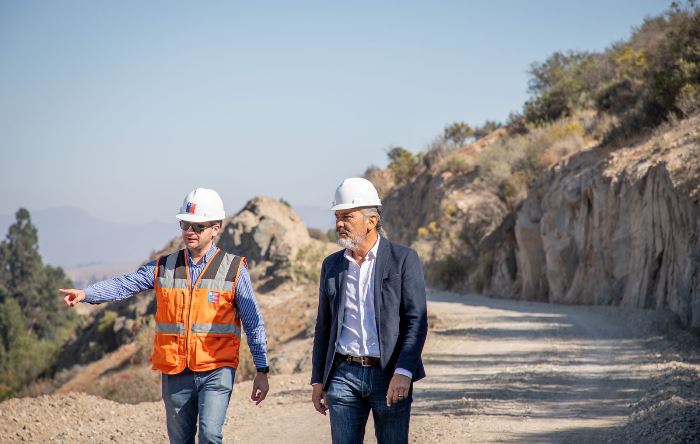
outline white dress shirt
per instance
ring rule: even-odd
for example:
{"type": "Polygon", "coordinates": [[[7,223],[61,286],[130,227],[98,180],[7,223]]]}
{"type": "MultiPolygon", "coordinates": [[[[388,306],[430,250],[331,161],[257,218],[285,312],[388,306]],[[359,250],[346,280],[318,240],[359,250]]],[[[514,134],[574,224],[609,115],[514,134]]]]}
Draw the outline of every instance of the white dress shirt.
{"type": "MultiPolygon", "coordinates": [[[[373,247],[366,255],[360,265],[354,258],[350,250],[346,249],[344,256],[349,262],[344,292],[345,304],[342,327],[336,350],[343,354],[360,357],[365,356],[380,357],[379,341],[375,317],[374,296],[374,280],[378,247],[381,239],[379,236],[373,247]]],[[[413,373],[402,368],[396,368],[395,372],[411,378],[413,373]]]]}
{"type": "Polygon", "coordinates": [[[380,353],[377,329],[375,320],[374,301],[374,274],[379,241],[379,237],[373,247],[366,255],[361,265],[353,258],[351,251],[346,249],[344,256],[349,262],[345,286],[345,307],[342,328],[337,347],[340,353],[353,356],[367,356],[380,357],[380,353]]]}

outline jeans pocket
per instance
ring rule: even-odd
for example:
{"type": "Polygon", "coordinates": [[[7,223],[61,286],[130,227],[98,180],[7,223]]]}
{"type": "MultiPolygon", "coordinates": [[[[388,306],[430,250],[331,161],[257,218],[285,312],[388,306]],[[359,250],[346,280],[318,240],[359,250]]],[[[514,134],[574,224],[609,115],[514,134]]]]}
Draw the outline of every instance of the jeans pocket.
{"type": "Polygon", "coordinates": [[[207,390],[224,391],[232,391],[235,377],[235,369],[225,366],[208,371],[199,373],[200,383],[200,388],[207,390]]]}

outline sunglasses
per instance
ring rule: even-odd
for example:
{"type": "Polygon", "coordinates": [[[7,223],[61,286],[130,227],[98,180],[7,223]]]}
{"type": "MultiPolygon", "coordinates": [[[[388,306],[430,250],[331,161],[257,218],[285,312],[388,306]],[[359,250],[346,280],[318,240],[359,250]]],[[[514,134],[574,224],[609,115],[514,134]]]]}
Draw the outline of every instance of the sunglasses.
{"type": "Polygon", "coordinates": [[[185,221],[180,221],[179,224],[182,231],[187,231],[191,227],[195,233],[200,233],[206,229],[214,226],[216,223],[212,224],[198,223],[193,223],[185,221]]]}

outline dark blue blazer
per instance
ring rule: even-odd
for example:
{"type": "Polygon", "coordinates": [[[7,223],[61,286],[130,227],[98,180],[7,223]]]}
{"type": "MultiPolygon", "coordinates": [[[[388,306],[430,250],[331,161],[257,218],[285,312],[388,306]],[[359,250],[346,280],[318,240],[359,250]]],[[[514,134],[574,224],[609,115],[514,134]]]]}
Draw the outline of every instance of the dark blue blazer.
{"type": "MultiPolygon", "coordinates": [[[[418,256],[414,250],[381,238],[376,259],[374,279],[374,298],[375,318],[380,345],[381,367],[385,372],[393,373],[397,367],[411,371],[415,382],[425,376],[421,355],[428,329],[426,307],[426,296],[423,272],[418,256]]],[[[319,300],[312,356],[312,374],[311,383],[323,383],[326,390],[334,362],[335,347],[340,335],[345,305],[345,282],[349,262],[344,256],[344,249],[324,258],[320,277],[319,300]]]]}

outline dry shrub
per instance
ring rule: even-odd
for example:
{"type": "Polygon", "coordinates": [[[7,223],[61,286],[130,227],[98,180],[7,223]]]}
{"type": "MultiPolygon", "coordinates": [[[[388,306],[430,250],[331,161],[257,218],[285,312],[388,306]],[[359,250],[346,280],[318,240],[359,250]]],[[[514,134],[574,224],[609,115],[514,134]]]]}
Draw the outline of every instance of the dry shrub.
{"type": "Polygon", "coordinates": [[[325,232],[317,228],[308,227],[307,229],[309,236],[313,239],[319,240],[324,242],[328,242],[328,238],[325,232]]]}
{"type": "Polygon", "coordinates": [[[142,365],[130,366],[123,370],[108,373],[101,377],[89,392],[91,394],[122,403],[136,404],[142,402],[151,402],[161,400],[161,372],[156,370],[152,370],[150,364],[142,365]]]}
{"type": "Polygon", "coordinates": [[[681,88],[676,99],[677,108],[686,116],[692,115],[700,110],[700,86],[687,84],[681,88]]]}
{"type": "Polygon", "coordinates": [[[453,221],[456,219],[458,212],[457,206],[453,203],[447,202],[449,203],[444,204],[442,209],[442,213],[443,217],[449,221],[453,221]]]}
{"type": "Polygon", "coordinates": [[[572,154],[581,151],[585,146],[584,137],[585,129],[579,118],[563,118],[551,123],[530,127],[527,133],[498,141],[479,155],[478,162],[482,176],[488,183],[501,187],[506,179],[516,174],[522,177],[512,181],[510,185],[527,185],[539,176],[543,170],[572,154]],[[525,183],[520,179],[526,177],[525,183]]]}
{"type": "Polygon", "coordinates": [[[448,254],[434,264],[435,280],[437,285],[440,285],[447,289],[453,289],[464,282],[465,276],[465,271],[468,265],[466,258],[459,255],[448,254]]]}
{"type": "Polygon", "coordinates": [[[153,352],[153,346],[155,335],[155,321],[153,315],[148,315],[142,327],[134,340],[137,345],[137,350],[132,359],[132,364],[138,365],[141,364],[149,364],[151,356],[153,352]]]}
{"type": "Polygon", "coordinates": [[[457,175],[466,173],[472,169],[473,167],[472,163],[466,158],[460,155],[456,154],[445,158],[440,161],[438,168],[439,173],[449,172],[457,175]]]}
{"type": "Polygon", "coordinates": [[[586,138],[595,142],[598,143],[602,142],[609,133],[620,123],[618,117],[608,113],[602,112],[594,117],[589,125],[586,126],[586,138]]]}
{"type": "Polygon", "coordinates": [[[317,283],[320,278],[320,271],[322,262],[326,255],[326,251],[324,245],[319,243],[309,243],[299,249],[295,259],[292,264],[292,271],[295,278],[298,282],[302,282],[317,283]]]}
{"type": "Polygon", "coordinates": [[[517,172],[504,179],[499,188],[499,195],[508,206],[511,209],[515,208],[516,204],[527,196],[528,182],[528,177],[522,172],[517,172]]]}
{"type": "Polygon", "coordinates": [[[584,146],[584,142],[582,136],[574,135],[556,141],[543,152],[542,157],[542,162],[544,165],[551,166],[570,155],[582,150],[584,146]]]}
{"type": "Polygon", "coordinates": [[[30,383],[19,391],[16,396],[19,397],[36,397],[47,394],[51,394],[55,390],[56,386],[53,380],[45,378],[41,378],[30,383]]]}

